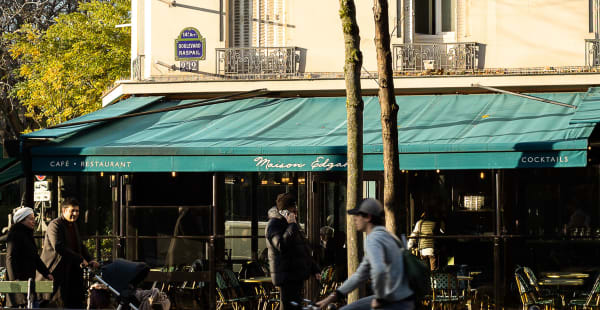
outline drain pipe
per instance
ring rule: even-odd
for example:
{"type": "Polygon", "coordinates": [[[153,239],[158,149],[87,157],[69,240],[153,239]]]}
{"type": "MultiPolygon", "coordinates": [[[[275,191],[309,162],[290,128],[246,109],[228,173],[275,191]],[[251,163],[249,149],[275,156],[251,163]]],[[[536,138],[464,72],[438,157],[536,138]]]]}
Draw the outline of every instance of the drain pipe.
{"type": "Polygon", "coordinates": [[[403,18],[404,22],[403,29],[403,42],[406,44],[415,42],[414,41],[414,0],[403,0],[404,8],[404,14],[403,18]]]}

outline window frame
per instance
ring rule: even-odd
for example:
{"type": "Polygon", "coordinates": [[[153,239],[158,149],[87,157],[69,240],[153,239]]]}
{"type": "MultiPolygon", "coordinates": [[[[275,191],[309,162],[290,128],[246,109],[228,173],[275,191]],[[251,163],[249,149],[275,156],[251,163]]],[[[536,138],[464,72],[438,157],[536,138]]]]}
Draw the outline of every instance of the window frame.
{"type": "MultiPolygon", "coordinates": [[[[422,33],[416,32],[415,28],[415,38],[430,39],[441,39],[444,41],[451,40],[455,40],[457,26],[457,2],[460,0],[450,0],[454,4],[451,11],[453,15],[452,25],[453,31],[442,31],[443,13],[442,8],[442,4],[443,0],[429,0],[433,5],[436,12],[433,12],[433,16],[435,23],[435,29],[433,29],[434,34],[422,33]]],[[[416,10],[416,4],[414,9],[416,10]]]]}

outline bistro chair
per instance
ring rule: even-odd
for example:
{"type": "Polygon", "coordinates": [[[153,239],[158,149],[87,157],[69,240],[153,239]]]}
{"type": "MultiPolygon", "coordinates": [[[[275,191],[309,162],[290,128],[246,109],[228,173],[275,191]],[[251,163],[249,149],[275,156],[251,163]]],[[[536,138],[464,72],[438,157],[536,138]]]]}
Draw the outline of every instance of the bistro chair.
{"type": "Polygon", "coordinates": [[[574,310],[581,309],[600,308],[600,276],[599,274],[595,281],[591,291],[589,292],[585,298],[575,299],[569,301],[569,307],[574,310]]]}
{"type": "Polygon", "coordinates": [[[562,299],[555,289],[555,291],[547,288],[541,288],[538,280],[536,276],[532,270],[528,267],[518,267],[515,272],[515,273],[519,272],[528,283],[535,291],[538,297],[542,299],[553,299],[555,300],[562,299]]]}
{"type": "Polygon", "coordinates": [[[521,271],[518,268],[515,272],[515,278],[518,289],[519,292],[523,310],[531,310],[542,307],[547,310],[551,309],[554,305],[554,299],[546,299],[540,298],[539,293],[523,276],[519,271],[521,271]]]}
{"type": "Polygon", "coordinates": [[[234,310],[245,309],[251,309],[247,306],[250,302],[250,298],[246,296],[241,295],[237,289],[232,285],[230,281],[230,277],[227,272],[222,273],[217,271],[216,275],[217,297],[217,310],[224,308],[230,308],[234,310]]]}
{"type": "Polygon", "coordinates": [[[320,282],[321,286],[320,293],[320,299],[324,298],[325,297],[335,290],[337,287],[336,282],[335,284],[334,277],[335,271],[333,266],[326,266],[321,272],[321,278],[320,282]]]}
{"type": "Polygon", "coordinates": [[[438,306],[443,310],[445,308],[454,308],[466,299],[460,293],[459,283],[455,274],[443,272],[434,272],[431,276],[431,280],[432,296],[431,301],[433,310],[438,306]]]}

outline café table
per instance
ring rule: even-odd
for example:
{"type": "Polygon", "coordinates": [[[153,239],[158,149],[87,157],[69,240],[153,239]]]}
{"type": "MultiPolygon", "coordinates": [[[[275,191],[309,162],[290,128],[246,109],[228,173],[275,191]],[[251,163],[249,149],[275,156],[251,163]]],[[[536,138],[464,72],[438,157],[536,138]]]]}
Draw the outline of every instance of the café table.
{"type": "Polygon", "coordinates": [[[570,273],[571,276],[576,276],[578,277],[569,278],[567,274],[563,274],[558,272],[547,272],[545,273],[540,273],[546,277],[539,280],[538,283],[541,286],[546,286],[555,287],[556,290],[561,299],[562,306],[565,306],[565,296],[564,292],[566,288],[568,290],[576,287],[583,286],[585,277],[582,276],[585,274],[578,274],[570,273]]]}
{"type": "Polygon", "coordinates": [[[240,279],[240,281],[249,284],[253,284],[256,293],[259,297],[258,304],[258,309],[266,309],[269,303],[270,297],[272,292],[271,288],[273,287],[272,282],[272,278],[267,276],[260,277],[253,277],[245,279],[240,279]]]}
{"type": "Polygon", "coordinates": [[[549,278],[554,279],[552,278],[565,279],[584,279],[589,278],[589,274],[585,273],[577,272],[541,272],[542,279],[543,278],[549,278]]]}

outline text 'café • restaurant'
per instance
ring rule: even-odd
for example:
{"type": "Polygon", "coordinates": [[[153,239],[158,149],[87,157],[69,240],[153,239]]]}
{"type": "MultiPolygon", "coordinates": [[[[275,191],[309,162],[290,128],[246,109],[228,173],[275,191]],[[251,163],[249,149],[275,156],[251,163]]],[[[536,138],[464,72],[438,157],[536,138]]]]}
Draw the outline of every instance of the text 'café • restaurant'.
{"type": "MultiPolygon", "coordinates": [[[[107,201],[113,233],[125,246],[112,254],[147,262],[155,266],[166,265],[174,248],[168,238],[182,221],[182,210],[189,210],[195,224],[181,235],[207,236],[193,241],[198,247],[187,247],[187,255],[175,255],[186,265],[199,258],[215,262],[230,259],[234,267],[249,259],[257,259],[266,246],[262,233],[267,220],[267,210],[274,205],[276,196],[289,190],[297,194],[301,220],[313,247],[319,246],[319,229],[324,225],[345,233],[346,167],[346,97],[305,97],[283,98],[256,97],[246,96],[196,106],[197,100],[183,100],[159,96],[131,97],[69,122],[77,125],[40,130],[23,136],[25,155],[22,163],[26,175],[47,174],[86,189],[90,195],[82,195],[84,208],[94,208],[98,201],[107,201]],[[85,122],[134,113],[161,110],[174,107],[184,108],[117,119],[85,122]],[[214,256],[207,254],[209,241],[214,240],[214,256]]],[[[599,135],[594,129],[600,118],[600,92],[592,87],[588,92],[533,94],[547,102],[504,94],[398,96],[398,133],[401,180],[401,231],[408,234],[423,211],[432,212],[445,228],[439,242],[440,264],[481,271],[472,283],[496,287],[496,296],[510,296],[512,273],[517,265],[531,266],[537,270],[557,270],[570,267],[591,272],[600,257],[595,242],[600,242],[600,173],[595,146],[599,135]],[[584,222],[573,224],[570,220],[575,213],[584,216],[584,222]]],[[[382,199],[383,173],[380,109],[377,97],[364,97],[364,196],[382,199]]]]}

